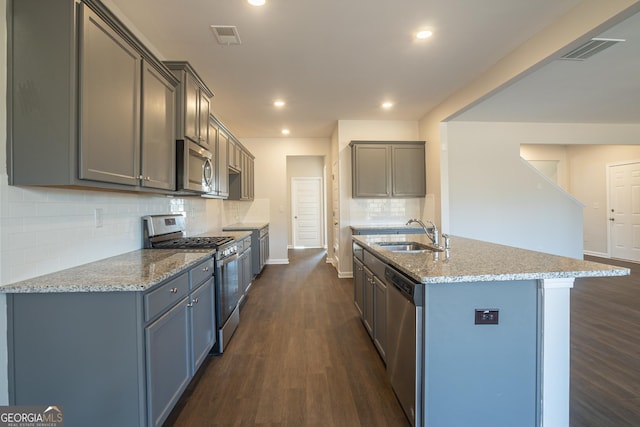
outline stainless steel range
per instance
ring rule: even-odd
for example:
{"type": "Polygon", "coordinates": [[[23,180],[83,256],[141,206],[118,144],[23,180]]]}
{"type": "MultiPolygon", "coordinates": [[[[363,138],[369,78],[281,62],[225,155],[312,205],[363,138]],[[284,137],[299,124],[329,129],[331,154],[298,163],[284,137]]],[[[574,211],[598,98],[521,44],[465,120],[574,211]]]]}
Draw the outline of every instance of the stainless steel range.
{"type": "Polygon", "coordinates": [[[214,352],[222,353],[239,324],[239,299],[240,295],[238,277],[237,245],[234,238],[230,236],[199,236],[187,237],[185,230],[185,217],[181,214],[170,214],[166,215],[152,215],[143,217],[143,248],[154,249],[215,249],[215,280],[216,302],[216,318],[218,333],[217,343],[214,347],[214,352]]]}

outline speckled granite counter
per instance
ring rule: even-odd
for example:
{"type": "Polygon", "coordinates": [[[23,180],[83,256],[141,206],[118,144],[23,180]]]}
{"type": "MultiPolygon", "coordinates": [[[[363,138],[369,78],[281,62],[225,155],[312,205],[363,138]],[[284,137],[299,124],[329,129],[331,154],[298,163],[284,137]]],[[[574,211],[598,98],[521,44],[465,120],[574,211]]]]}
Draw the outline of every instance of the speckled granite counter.
{"type": "Polygon", "coordinates": [[[542,279],[550,279],[588,277],[622,276],[631,274],[629,269],[553,255],[475,240],[451,236],[451,247],[448,251],[429,253],[396,253],[385,249],[376,243],[383,242],[415,241],[425,244],[431,243],[426,235],[364,235],[362,236],[353,236],[353,240],[398,269],[418,281],[425,284],[542,279]]]}
{"type": "Polygon", "coordinates": [[[45,275],[14,283],[0,286],[0,293],[50,293],[85,292],[142,291],[147,290],[168,278],[198,263],[211,256],[214,251],[209,249],[200,250],[144,249],[123,254],[45,275]]]}
{"type": "Polygon", "coordinates": [[[270,224],[267,222],[247,222],[245,223],[236,223],[227,225],[223,227],[223,231],[227,232],[228,231],[249,231],[264,228],[270,224]]]}

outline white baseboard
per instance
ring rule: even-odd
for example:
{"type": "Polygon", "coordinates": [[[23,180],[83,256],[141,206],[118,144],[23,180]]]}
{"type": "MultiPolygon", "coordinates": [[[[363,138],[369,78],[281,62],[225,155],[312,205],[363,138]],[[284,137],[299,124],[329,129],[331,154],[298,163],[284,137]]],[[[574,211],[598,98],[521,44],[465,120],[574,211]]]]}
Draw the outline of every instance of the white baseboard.
{"type": "Polygon", "coordinates": [[[609,254],[608,253],[604,253],[592,251],[586,251],[587,250],[583,251],[584,256],[585,255],[598,257],[605,258],[610,258],[609,254]]]}
{"type": "Polygon", "coordinates": [[[280,265],[289,264],[289,260],[288,258],[284,259],[271,259],[267,260],[266,264],[272,265],[280,265]]]}
{"type": "Polygon", "coordinates": [[[338,272],[338,278],[342,279],[345,278],[353,278],[353,272],[338,272]]]}

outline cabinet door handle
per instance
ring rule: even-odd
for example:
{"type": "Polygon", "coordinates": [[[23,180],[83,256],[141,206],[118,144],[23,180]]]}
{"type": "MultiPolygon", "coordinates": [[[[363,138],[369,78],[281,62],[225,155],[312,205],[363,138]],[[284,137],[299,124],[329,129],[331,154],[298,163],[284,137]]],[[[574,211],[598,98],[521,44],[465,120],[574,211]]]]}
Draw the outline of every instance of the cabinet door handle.
{"type": "Polygon", "coordinates": [[[170,289],[170,293],[176,294],[178,292],[178,288],[175,287],[170,289]]]}
{"type": "Polygon", "coordinates": [[[193,303],[196,304],[200,301],[199,300],[197,296],[195,299],[194,297],[193,303]]]}
{"type": "Polygon", "coordinates": [[[202,269],[203,272],[207,272],[209,271],[209,267],[207,266],[202,269]]]}

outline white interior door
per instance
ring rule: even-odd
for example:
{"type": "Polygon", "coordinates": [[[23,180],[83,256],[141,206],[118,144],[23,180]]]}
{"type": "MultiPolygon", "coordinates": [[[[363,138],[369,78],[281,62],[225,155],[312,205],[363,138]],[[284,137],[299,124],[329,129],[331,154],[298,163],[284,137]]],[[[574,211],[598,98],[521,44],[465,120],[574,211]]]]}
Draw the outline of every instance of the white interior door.
{"type": "Polygon", "coordinates": [[[610,239],[611,257],[636,261],[640,261],[640,163],[625,164],[609,166],[609,207],[610,239]]]}
{"type": "Polygon", "coordinates": [[[294,248],[318,248],[323,247],[323,225],[322,180],[320,177],[301,177],[297,178],[292,178],[291,192],[292,196],[292,216],[293,244],[294,248]]]}

